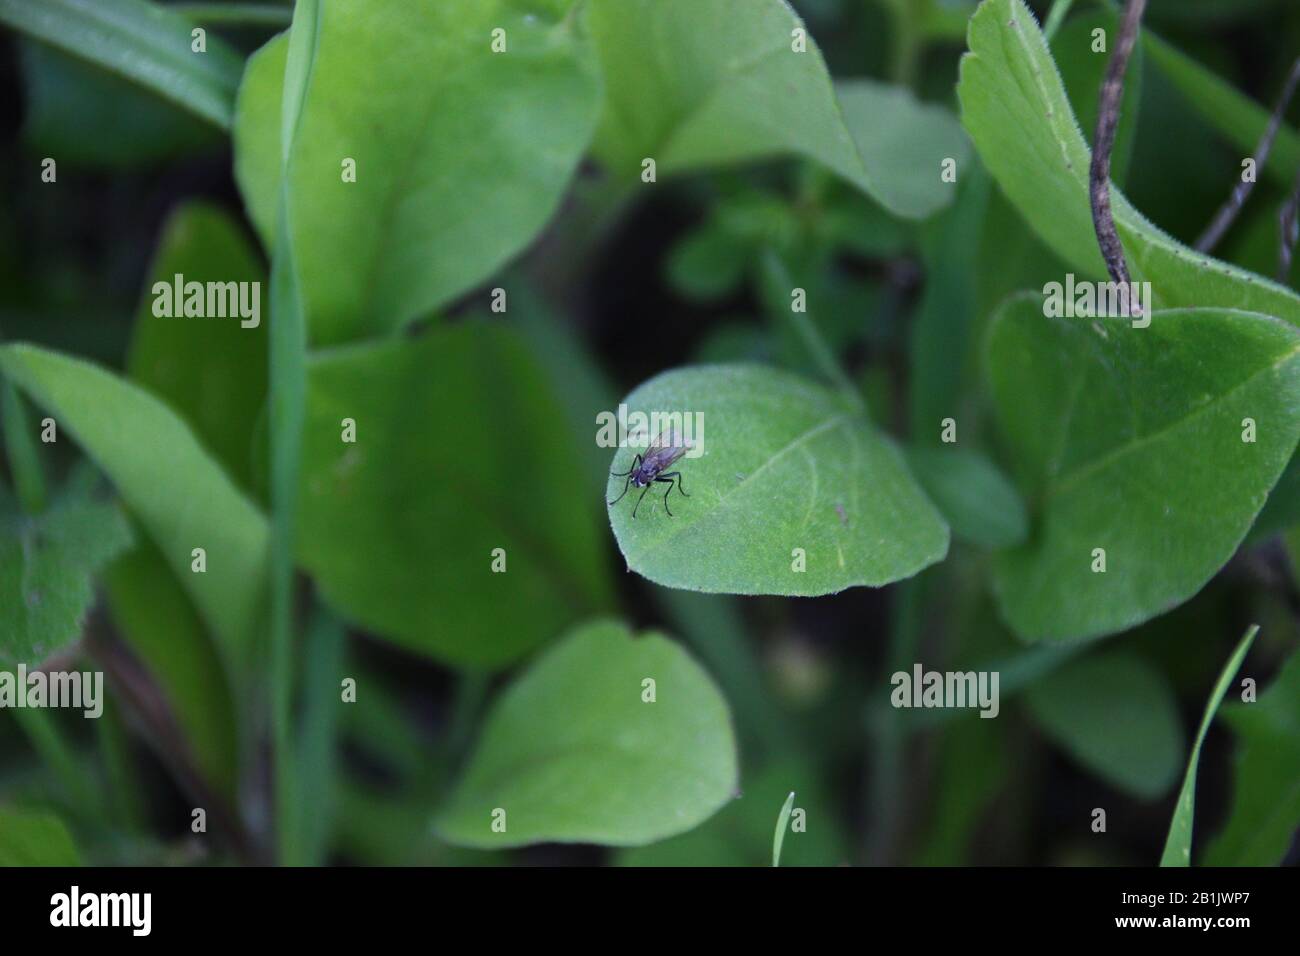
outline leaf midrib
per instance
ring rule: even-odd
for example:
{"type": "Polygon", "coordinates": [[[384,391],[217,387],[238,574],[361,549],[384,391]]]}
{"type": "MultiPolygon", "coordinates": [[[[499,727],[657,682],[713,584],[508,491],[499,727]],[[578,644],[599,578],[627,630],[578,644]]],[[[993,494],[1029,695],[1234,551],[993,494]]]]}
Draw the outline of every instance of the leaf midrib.
{"type": "Polygon", "coordinates": [[[847,412],[839,412],[827,418],[803,432],[773,454],[747,477],[745,481],[732,486],[720,496],[716,505],[708,512],[690,523],[674,525],[670,530],[638,553],[638,557],[643,558],[653,553],[686,530],[697,526],[706,521],[724,507],[725,502],[738,490],[751,486],[753,481],[777,461],[799,448],[820,434],[827,431],[840,424],[853,421],[855,416],[847,412]]]}
{"type": "Polygon", "coordinates": [[[1278,370],[1300,354],[1300,343],[1274,361],[1267,364],[1206,403],[1162,426],[1154,432],[1139,436],[1111,449],[1055,481],[1044,491],[1043,498],[1044,503],[1065,492],[1097,471],[1102,470],[1142,446],[1159,440],[1169,433],[1216,409],[1234,394],[1256,382],[1260,377],[1278,370]]]}

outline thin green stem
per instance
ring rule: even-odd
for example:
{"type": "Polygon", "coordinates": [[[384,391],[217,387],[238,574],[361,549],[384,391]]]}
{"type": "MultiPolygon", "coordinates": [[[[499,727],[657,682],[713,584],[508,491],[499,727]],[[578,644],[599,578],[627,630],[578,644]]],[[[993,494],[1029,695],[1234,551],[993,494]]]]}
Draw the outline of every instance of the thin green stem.
{"type": "Polygon", "coordinates": [[[301,0],[296,4],[289,42],[281,113],[282,131],[281,180],[278,221],[271,267],[271,316],[269,349],[271,465],[270,571],[271,577],[271,713],[276,831],[280,861],[299,861],[305,855],[298,843],[305,832],[295,819],[302,812],[292,718],[295,683],[294,667],[295,519],[305,417],[305,385],[306,321],[292,239],[290,195],[293,151],[303,102],[309,84],[318,39],[319,9],[316,0],[301,0]]]}
{"type": "Polygon", "coordinates": [[[209,3],[182,3],[173,5],[170,9],[194,22],[213,25],[287,27],[291,21],[293,8],[271,4],[213,2],[209,3]]]}
{"type": "Polygon", "coordinates": [[[812,358],[826,378],[836,386],[839,391],[856,411],[863,413],[865,406],[861,395],[839,363],[821,333],[805,311],[782,307],[777,301],[778,295],[783,295],[794,288],[786,265],[774,251],[768,250],[763,257],[763,269],[769,288],[772,309],[786,316],[812,358]]]}
{"type": "Polygon", "coordinates": [[[102,821],[104,806],[83,769],[78,764],[77,756],[57,725],[53,714],[47,710],[28,708],[14,708],[11,712],[42,761],[51,769],[76,811],[89,820],[102,821]]]}
{"type": "MultiPolygon", "coordinates": [[[[868,725],[871,732],[870,775],[868,782],[868,835],[866,854],[868,864],[877,865],[887,862],[895,846],[903,796],[903,746],[906,731],[897,711],[891,708],[880,712],[879,718],[868,725]]],[[[923,574],[900,583],[895,590],[894,618],[890,629],[887,674],[905,669],[916,654],[925,602],[925,591],[930,577],[923,574]]]]}
{"type": "Polygon", "coordinates": [[[1044,24],[1043,30],[1046,40],[1050,43],[1066,18],[1073,4],[1073,0],[1055,0],[1044,24]]]}
{"type": "Polygon", "coordinates": [[[7,456],[21,507],[26,515],[36,514],[44,510],[46,503],[45,481],[37,447],[30,428],[30,423],[23,400],[14,385],[6,378],[0,386],[0,402],[3,406],[2,411],[7,456]]]}
{"type": "Polygon", "coordinates": [[[914,88],[919,71],[920,58],[923,48],[923,32],[922,27],[925,11],[922,0],[893,0],[889,4],[894,26],[891,45],[892,77],[895,83],[910,88],[914,88]]]}
{"type": "Polygon", "coordinates": [[[490,681],[485,673],[469,672],[462,675],[456,687],[446,738],[446,747],[451,765],[458,764],[471,743],[475,728],[487,698],[490,681]]]}

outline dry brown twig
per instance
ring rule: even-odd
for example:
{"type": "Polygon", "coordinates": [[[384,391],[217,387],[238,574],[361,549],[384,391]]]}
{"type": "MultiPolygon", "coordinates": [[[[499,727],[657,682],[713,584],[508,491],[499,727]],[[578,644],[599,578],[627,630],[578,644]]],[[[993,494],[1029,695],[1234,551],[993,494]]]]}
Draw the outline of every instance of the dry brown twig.
{"type": "Polygon", "coordinates": [[[1234,221],[1254,187],[1259,172],[1267,161],[1287,108],[1300,81],[1300,58],[1296,58],[1263,134],[1258,143],[1252,158],[1256,177],[1250,180],[1240,179],[1235,185],[1229,198],[1220,208],[1213,219],[1195,243],[1195,249],[1208,254],[1220,240],[1234,221]]]}
{"type": "Polygon", "coordinates": [[[1129,284],[1130,278],[1122,244],[1115,227],[1110,202],[1110,160],[1114,143],[1127,66],[1136,42],[1139,26],[1147,0],[1128,0],[1113,54],[1108,64],[1100,95],[1099,110],[1090,169],[1090,197],[1094,227],[1101,252],[1112,281],[1129,284]]]}

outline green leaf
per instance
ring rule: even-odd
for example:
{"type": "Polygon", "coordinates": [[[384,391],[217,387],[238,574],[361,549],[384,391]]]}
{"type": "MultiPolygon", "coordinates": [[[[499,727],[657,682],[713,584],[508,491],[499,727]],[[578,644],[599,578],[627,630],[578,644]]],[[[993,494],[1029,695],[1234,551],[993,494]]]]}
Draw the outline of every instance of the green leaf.
{"type": "Polygon", "coordinates": [[[1246,656],[1259,629],[1257,624],[1247,630],[1218,678],[1205,710],[1191,753],[1159,866],[1185,867],[1190,865],[1190,860],[1193,826],[1196,777],[1202,744],[1216,712],[1233,678],[1246,656]]]}
{"type": "MultiPolygon", "coordinates": [[[[302,289],[313,342],[333,343],[391,332],[479,285],[532,239],[554,210],[594,130],[600,92],[589,53],[569,20],[558,22],[541,0],[486,0],[474,3],[377,4],[343,0],[322,6],[313,68],[300,117],[292,167],[292,244],[300,272],[311,279],[302,289]],[[497,27],[506,30],[507,53],[493,54],[491,32],[497,27]],[[421,82],[392,64],[423,64],[421,82]],[[343,182],[343,160],[355,160],[356,182],[343,182]]],[[[278,36],[251,57],[240,91],[235,131],[236,175],[252,218],[268,248],[272,245],[280,177],[281,104],[286,46],[278,36]]]]}
{"type": "Polygon", "coordinates": [[[1300,822],[1300,653],[1293,651],[1268,689],[1253,703],[1240,702],[1226,707],[1222,715],[1237,736],[1237,746],[1233,769],[1233,803],[1227,825],[1208,847],[1203,862],[1207,865],[1250,866],[1278,866],[1290,849],[1300,822]]]}
{"type": "MultiPolygon", "coordinates": [[[[1063,259],[1087,278],[1106,275],[1095,236],[1088,194],[1090,152],[1066,98],[1060,76],[1031,13],[1020,0],[985,0],[971,20],[968,38],[970,52],[962,59],[958,92],[965,124],[986,166],[1025,219],[1063,259]]],[[[1238,309],[1274,315],[1300,325],[1300,296],[1265,278],[1195,252],[1163,233],[1136,211],[1118,190],[1112,189],[1113,214],[1134,281],[1151,281],[1155,307],[1214,307],[1238,309]]]]}
{"type": "Polygon", "coordinates": [[[243,660],[255,638],[260,616],[266,556],[267,528],[263,515],[240,492],[176,414],[146,392],[96,365],[33,346],[23,344],[0,347],[0,369],[56,420],[61,433],[70,433],[90,458],[107,474],[132,512],[141,520],[207,621],[237,660],[243,660]],[[192,549],[205,548],[207,573],[191,572],[192,549]]]}
{"type": "MultiPolygon", "coordinates": [[[[732,365],[695,367],[667,372],[641,385],[626,398],[630,426],[636,414],[677,414],[704,427],[692,433],[677,431],[703,443],[671,466],[682,473],[686,498],[673,493],[668,517],[662,499],[666,485],[658,485],[632,518],[640,491],[630,487],[625,498],[608,508],[611,525],[630,569],[661,585],[708,592],[810,596],[833,593],[855,585],[879,586],[910,576],[946,556],[948,527],[911,477],[898,449],[830,392],[799,377],[761,366],[732,365]],[[807,570],[795,571],[798,549],[803,550],[807,570]]],[[[640,449],[626,444],[615,453],[610,472],[627,472],[640,449]]],[[[606,498],[613,502],[628,479],[609,477],[606,498]]]]}
{"type": "Polygon", "coordinates": [[[345,617],[400,645],[454,664],[477,667],[501,667],[553,637],[583,614],[608,606],[610,589],[597,515],[575,470],[583,458],[544,369],[509,329],[480,322],[466,322],[440,329],[420,339],[354,347],[322,354],[310,363],[299,555],[327,598],[345,617]],[[341,442],[343,419],[356,421],[356,444],[341,442]],[[504,549],[505,573],[493,573],[494,549],[504,549]]]}
{"type": "Polygon", "coordinates": [[[35,515],[24,515],[6,493],[0,492],[0,665],[37,664],[81,638],[83,620],[94,599],[94,578],[102,568],[131,545],[131,532],[125,517],[115,505],[94,500],[87,493],[73,489],[54,501],[47,510],[35,515]]]}
{"type": "Polygon", "coordinates": [[[1293,455],[1286,469],[1271,491],[1267,502],[1259,514],[1247,538],[1248,545],[1257,543],[1279,532],[1300,524],[1300,452],[1293,455]]]}
{"type": "Polygon", "coordinates": [[[193,604],[155,545],[146,540],[111,566],[104,577],[110,611],[119,634],[143,660],[184,733],[185,739],[205,780],[229,800],[235,797],[239,762],[238,717],[225,667],[193,604]]]}
{"type": "Polygon", "coordinates": [[[131,378],[164,399],[190,426],[195,434],[246,491],[259,485],[253,441],[267,396],[267,319],[266,273],[241,229],[224,210],[201,203],[186,203],[172,212],[163,228],[138,313],[126,370],[131,378]],[[223,318],[185,318],[154,315],[154,283],[174,284],[175,275],[182,275],[185,282],[257,283],[259,325],[245,328],[239,315],[223,318]]]}
{"type": "Polygon", "coordinates": [[[780,866],[781,852],[795,798],[795,792],[791,791],[778,814],[773,840],[772,861],[772,867],[780,866]]]}
{"type": "MultiPolygon", "coordinates": [[[[1242,157],[1252,156],[1270,120],[1271,106],[1266,108],[1238,91],[1214,73],[1145,28],[1140,35],[1140,45],[1150,59],[1174,85],[1190,105],[1221,133],[1242,157]]],[[[1270,178],[1279,189],[1292,189],[1296,169],[1300,167],[1300,135],[1285,121],[1279,126],[1269,157],[1257,172],[1270,178]]]]}
{"type": "Polygon", "coordinates": [[[1176,780],[1185,741],[1172,688],[1162,674],[1140,657],[1121,650],[1071,661],[1028,687],[1024,698],[1030,714],[1045,734],[1086,769],[1121,791],[1149,800],[1163,796],[1176,780]]]}
{"type": "Polygon", "coordinates": [[[871,171],[871,176],[882,203],[896,214],[910,218],[925,218],[953,201],[957,184],[942,180],[943,164],[948,159],[955,161],[954,173],[959,181],[968,170],[970,144],[956,117],[944,106],[919,102],[907,88],[865,79],[837,81],[835,88],[846,122],[866,169],[871,171]]]}
{"type": "Polygon", "coordinates": [[[0,807],[0,867],[55,866],[79,866],[81,861],[71,834],[61,819],[51,812],[12,807],[0,807]]]}
{"type": "Polygon", "coordinates": [[[706,673],[677,644],[652,631],[636,636],[618,622],[597,622],[580,627],[547,652],[495,701],[467,767],[434,827],[449,842],[474,847],[509,847],[541,842],[576,842],[634,847],[685,832],[709,818],[733,796],[737,783],[736,744],[726,703],[706,673]],[[494,811],[505,810],[505,832],[493,832],[494,811]],[[653,680],[654,701],[645,702],[648,680],[653,680]]]}
{"type": "MultiPolygon", "coordinates": [[[[939,181],[939,157],[929,157],[929,150],[946,140],[933,111],[879,90],[851,94],[854,122],[862,139],[881,144],[868,129],[869,123],[914,119],[926,133],[915,145],[893,147],[920,151],[933,161],[933,191],[917,188],[912,174],[892,166],[893,178],[865,162],[837,100],[822,54],[809,35],[804,53],[795,51],[793,31],[806,27],[784,0],[750,0],[741,6],[727,0],[589,0],[585,22],[599,55],[605,85],[605,106],[594,151],[620,177],[639,184],[643,159],[655,159],[657,176],[793,154],[820,162],[901,216],[920,216],[944,200],[939,181]]],[[[883,159],[883,150],[875,149],[871,159],[883,159]]]]}
{"type": "Polygon", "coordinates": [[[642,867],[771,867],[773,844],[773,807],[780,807],[793,787],[798,787],[797,808],[806,811],[807,827],[799,832],[788,832],[780,850],[782,866],[843,866],[850,855],[851,842],[841,828],[833,801],[827,801],[821,776],[801,760],[782,758],[766,765],[756,772],[747,767],[740,794],[704,823],[689,832],[651,845],[620,850],[615,859],[616,865],[642,867]]]}
{"type": "Polygon", "coordinates": [[[668,277],[677,291],[690,300],[706,302],[722,298],[736,290],[744,277],[746,267],[754,249],[716,220],[710,220],[686,236],[672,249],[667,262],[668,277]]]}
{"type": "Polygon", "coordinates": [[[949,524],[955,537],[986,548],[1004,548],[1020,544],[1028,533],[1028,521],[1024,505],[1013,485],[987,457],[976,452],[941,447],[913,446],[905,450],[907,461],[921,486],[933,501],[949,524]]]}
{"type": "Polygon", "coordinates": [[[216,35],[206,35],[206,52],[192,52],[192,23],[159,5],[135,0],[0,0],[0,22],[137,84],[224,129],[230,128],[242,64],[240,56],[216,35]]]}
{"type": "Polygon", "coordinates": [[[1155,312],[1149,328],[1133,329],[1127,319],[1072,320],[1046,317],[1041,297],[1029,295],[1010,300],[992,322],[987,343],[986,372],[999,424],[1035,520],[1029,542],[998,557],[994,583],[1004,615],[1019,635],[1027,639],[1076,640],[1119,631],[1170,609],[1193,595],[1234,554],[1300,439],[1300,332],[1277,318],[1212,308],[1155,312]],[[1242,441],[1244,419],[1256,421],[1256,442],[1242,441]],[[1095,549],[1104,549],[1105,572],[1094,571],[1095,549]]]}

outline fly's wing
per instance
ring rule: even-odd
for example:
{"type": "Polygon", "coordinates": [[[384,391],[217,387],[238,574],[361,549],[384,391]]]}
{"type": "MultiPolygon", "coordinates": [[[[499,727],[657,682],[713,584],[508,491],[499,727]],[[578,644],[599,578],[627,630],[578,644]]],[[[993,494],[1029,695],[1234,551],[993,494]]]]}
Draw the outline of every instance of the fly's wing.
{"type": "Polygon", "coordinates": [[[660,432],[648,446],[643,460],[646,467],[656,473],[668,468],[688,450],[691,443],[683,438],[676,429],[669,428],[660,432]]]}

